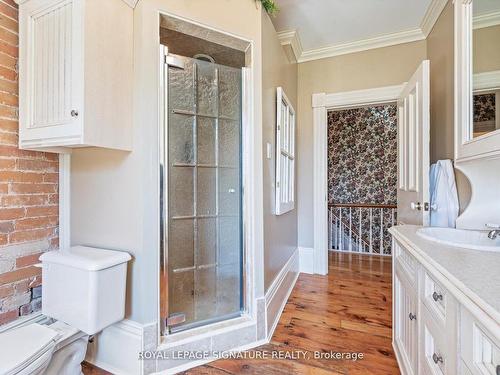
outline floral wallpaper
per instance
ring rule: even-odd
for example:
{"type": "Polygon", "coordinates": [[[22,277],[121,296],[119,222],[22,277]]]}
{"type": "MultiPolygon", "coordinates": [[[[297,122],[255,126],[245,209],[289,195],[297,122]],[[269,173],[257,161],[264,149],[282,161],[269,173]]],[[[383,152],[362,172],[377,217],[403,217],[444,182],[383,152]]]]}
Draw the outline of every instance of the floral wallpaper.
{"type": "Polygon", "coordinates": [[[329,203],[363,203],[396,204],[397,200],[397,109],[396,105],[381,105],[377,106],[328,112],[328,183],[329,203]]]}
{"type": "MultiPolygon", "coordinates": [[[[328,191],[330,204],[336,203],[397,204],[397,105],[379,105],[375,106],[328,112],[328,191]]],[[[391,241],[388,229],[396,219],[396,210],[388,209],[331,208],[329,213],[330,219],[330,249],[347,250],[380,253],[381,249],[386,254],[391,254],[391,241]]]]}
{"type": "Polygon", "coordinates": [[[489,94],[477,94],[473,96],[474,100],[473,99],[474,115],[474,122],[495,121],[495,93],[489,94]]]}

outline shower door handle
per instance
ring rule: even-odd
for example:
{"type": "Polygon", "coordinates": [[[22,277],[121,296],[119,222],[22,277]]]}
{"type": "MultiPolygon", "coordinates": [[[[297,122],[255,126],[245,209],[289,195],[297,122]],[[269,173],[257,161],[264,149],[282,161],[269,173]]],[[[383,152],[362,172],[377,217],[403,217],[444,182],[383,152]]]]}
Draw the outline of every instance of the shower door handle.
{"type": "Polygon", "coordinates": [[[166,55],[165,58],[165,63],[170,67],[171,67],[183,70],[185,69],[185,65],[184,61],[180,58],[170,55],[166,55]]]}

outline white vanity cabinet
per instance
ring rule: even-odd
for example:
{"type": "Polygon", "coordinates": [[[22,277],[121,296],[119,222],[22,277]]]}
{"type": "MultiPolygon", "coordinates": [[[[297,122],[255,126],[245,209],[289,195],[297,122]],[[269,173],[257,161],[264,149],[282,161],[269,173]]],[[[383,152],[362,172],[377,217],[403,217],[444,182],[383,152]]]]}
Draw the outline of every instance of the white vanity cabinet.
{"type": "Polygon", "coordinates": [[[131,150],[132,136],[133,22],[133,10],[122,0],[18,0],[20,26],[19,105],[19,148],[64,152],[70,147],[92,146],[126,150],[131,150]]]}
{"type": "Polygon", "coordinates": [[[435,269],[418,261],[411,250],[394,238],[393,245],[393,345],[402,374],[412,375],[421,374],[446,375],[500,375],[500,326],[464,295],[453,288],[445,285],[446,279],[435,269]]]}

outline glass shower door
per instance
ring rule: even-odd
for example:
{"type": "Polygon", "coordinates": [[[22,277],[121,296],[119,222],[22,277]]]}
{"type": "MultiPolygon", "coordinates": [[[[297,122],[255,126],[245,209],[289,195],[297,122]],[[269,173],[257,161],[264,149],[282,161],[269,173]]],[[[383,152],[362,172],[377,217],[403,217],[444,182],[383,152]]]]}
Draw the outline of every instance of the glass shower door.
{"type": "Polygon", "coordinates": [[[166,263],[168,289],[167,325],[169,333],[240,315],[242,308],[242,252],[241,113],[242,70],[194,59],[176,56],[182,62],[183,68],[169,66],[166,70],[167,101],[166,158],[166,192],[164,196],[166,213],[166,263]]]}

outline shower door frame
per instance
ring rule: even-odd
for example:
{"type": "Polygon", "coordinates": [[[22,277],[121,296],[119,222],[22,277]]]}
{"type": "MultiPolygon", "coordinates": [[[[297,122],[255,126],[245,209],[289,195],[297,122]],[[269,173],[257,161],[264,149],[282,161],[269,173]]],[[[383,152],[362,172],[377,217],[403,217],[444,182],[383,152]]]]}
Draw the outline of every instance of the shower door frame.
{"type": "MultiPolygon", "coordinates": [[[[191,332],[195,335],[199,329],[215,328],[219,325],[227,325],[227,322],[232,322],[236,325],[250,321],[257,321],[257,308],[255,298],[256,274],[258,270],[253,261],[255,248],[254,241],[250,232],[255,230],[252,222],[254,214],[254,201],[249,193],[256,190],[250,186],[255,174],[252,169],[254,154],[252,150],[254,136],[250,125],[253,121],[253,86],[252,67],[242,67],[241,129],[241,172],[242,212],[241,210],[243,246],[241,257],[242,261],[242,307],[240,316],[198,326],[182,331],[170,333],[166,324],[166,319],[169,315],[168,296],[168,180],[168,167],[165,162],[168,154],[168,93],[167,80],[168,66],[166,59],[168,52],[168,48],[160,44],[159,48],[160,52],[160,122],[159,126],[160,174],[163,178],[160,195],[163,200],[163,208],[160,204],[160,232],[159,271],[159,334],[164,337],[173,338],[187,332],[191,332]]],[[[252,42],[248,40],[250,52],[254,50],[252,42]]]]}

